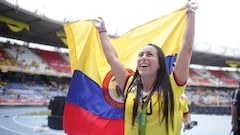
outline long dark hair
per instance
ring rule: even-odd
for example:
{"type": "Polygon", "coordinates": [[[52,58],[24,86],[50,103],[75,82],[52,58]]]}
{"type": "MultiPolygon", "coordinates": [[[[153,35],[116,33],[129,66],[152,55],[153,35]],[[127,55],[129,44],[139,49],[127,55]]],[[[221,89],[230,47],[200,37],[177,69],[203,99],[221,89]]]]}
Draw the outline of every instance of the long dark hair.
{"type": "MultiPolygon", "coordinates": [[[[155,90],[156,91],[158,92],[158,98],[160,102],[160,95],[162,92],[163,96],[163,109],[164,107],[163,114],[163,118],[161,122],[165,119],[167,131],[169,130],[169,120],[168,122],[169,115],[170,115],[172,127],[173,127],[173,123],[174,105],[174,98],[173,91],[171,86],[169,77],[168,66],[166,63],[165,56],[161,48],[156,45],[152,44],[146,44],[153,47],[156,48],[159,62],[160,67],[157,72],[157,77],[155,81],[155,83],[152,90],[149,95],[151,96],[155,90]]],[[[140,100],[141,96],[141,91],[143,88],[143,86],[140,75],[139,74],[138,69],[136,69],[135,74],[132,81],[129,86],[127,90],[127,93],[130,92],[133,87],[137,86],[137,92],[134,102],[132,114],[132,126],[134,125],[137,114],[138,104],[140,100]]],[[[161,103],[159,102],[158,101],[159,107],[159,113],[160,111],[160,107],[161,103]]]]}

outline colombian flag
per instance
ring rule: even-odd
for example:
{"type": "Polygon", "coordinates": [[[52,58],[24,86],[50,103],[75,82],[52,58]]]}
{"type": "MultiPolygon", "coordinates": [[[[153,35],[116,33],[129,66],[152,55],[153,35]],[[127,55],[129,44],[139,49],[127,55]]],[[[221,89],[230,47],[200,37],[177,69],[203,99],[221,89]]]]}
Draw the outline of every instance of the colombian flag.
{"type": "MultiPolygon", "coordinates": [[[[67,39],[70,57],[71,67],[73,74],[70,84],[70,86],[64,109],[63,124],[64,131],[69,135],[123,135],[123,113],[123,100],[110,69],[102,50],[99,34],[97,30],[94,26],[91,21],[77,21],[65,25],[64,28],[67,39]]],[[[137,62],[136,61],[137,55],[141,47],[146,44],[151,43],[158,45],[162,48],[166,56],[169,65],[171,66],[174,60],[174,56],[179,49],[185,25],[186,17],[185,8],[183,8],[132,29],[119,38],[111,38],[111,41],[115,48],[118,54],[120,59],[130,73],[134,74],[137,62]]]]}

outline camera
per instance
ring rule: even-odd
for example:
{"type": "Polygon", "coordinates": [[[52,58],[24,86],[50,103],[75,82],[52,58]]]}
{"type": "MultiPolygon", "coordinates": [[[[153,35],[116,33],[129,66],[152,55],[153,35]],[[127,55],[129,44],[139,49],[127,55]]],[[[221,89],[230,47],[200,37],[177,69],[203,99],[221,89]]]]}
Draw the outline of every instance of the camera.
{"type": "Polygon", "coordinates": [[[198,125],[198,122],[196,121],[191,121],[191,123],[184,126],[184,127],[183,131],[192,129],[193,127],[198,125]]]}
{"type": "Polygon", "coordinates": [[[198,122],[197,121],[193,121],[189,124],[193,126],[197,126],[198,124],[198,122]]]}

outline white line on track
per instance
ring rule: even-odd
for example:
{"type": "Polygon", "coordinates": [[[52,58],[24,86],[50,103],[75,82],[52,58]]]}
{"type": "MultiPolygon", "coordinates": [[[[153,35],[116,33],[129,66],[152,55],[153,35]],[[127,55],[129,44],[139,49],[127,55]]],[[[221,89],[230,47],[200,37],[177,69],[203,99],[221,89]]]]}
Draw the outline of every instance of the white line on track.
{"type": "MultiPolygon", "coordinates": [[[[37,128],[35,127],[34,127],[19,121],[17,119],[18,116],[16,115],[14,116],[13,117],[13,121],[17,124],[22,125],[20,126],[25,126],[25,127],[33,129],[33,130],[37,128]]],[[[52,131],[47,132],[52,134],[59,135],[67,135],[64,133],[60,133],[53,131],[52,131]]],[[[24,133],[23,135],[25,135],[24,133]]]]}
{"type": "Polygon", "coordinates": [[[22,126],[26,126],[25,127],[33,129],[34,127],[31,126],[21,122],[15,119],[19,116],[16,115],[14,116],[13,117],[13,121],[18,124],[22,126]]]}
{"type": "Polygon", "coordinates": [[[11,129],[3,126],[4,125],[0,125],[0,127],[11,132],[13,132],[20,135],[28,135],[26,134],[25,134],[16,130],[11,129]]]}

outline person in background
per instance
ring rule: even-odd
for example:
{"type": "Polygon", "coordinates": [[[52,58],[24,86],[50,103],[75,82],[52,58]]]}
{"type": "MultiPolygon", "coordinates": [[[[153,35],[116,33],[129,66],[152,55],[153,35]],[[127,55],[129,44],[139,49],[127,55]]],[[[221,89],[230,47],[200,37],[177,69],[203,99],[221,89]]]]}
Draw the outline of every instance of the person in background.
{"type": "Polygon", "coordinates": [[[186,8],[186,26],[183,35],[182,44],[177,57],[173,72],[169,75],[164,53],[160,47],[151,43],[145,45],[144,44],[137,57],[137,67],[134,76],[131,76],[118,58],[118,54],[110,41],[103,18],[99,17],[98,19],[93,20],[93,23],[99,32],[102,46],[105,56],[110,66],[117,83],[123,91],[125,97],[124,120],[124,135],[176,135],[177,129],[177,121],[179,105],[179,99],[182,93],[184,92],[189,74],[189,67],[192,54],[195,31],[195,12],[198,7],[196,2],[191,1],[187,1],[186,8]]]}
{"type": "Polygon", "coordinates": [[[193,126],[191,124],[191,116],[189,110],[188,104],[187,102],[187,98],[184,92],[180,97],[179,108],[179,120],[178,129],[180,130],[178,130],[176,135],[181,135],[181,133],[182,125],[184,124],[183,130],[189,130],[193,128],[193,126]]]}
{"type": "Polygon", "coordinates": [[[232,102],[231,111],[232,115],[231,113],[232,117],[232,130],[234,134],[235,135],[240,135],[240,91],[239,93],[240,87],[240,82],[238,82],[238,87],[232,94],[232,102]]]}

